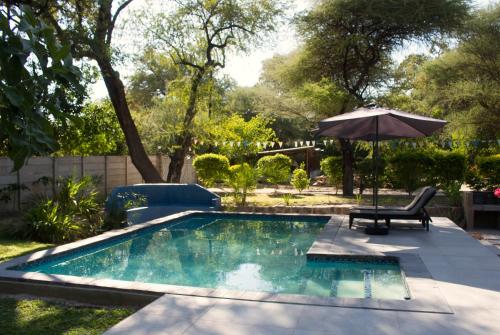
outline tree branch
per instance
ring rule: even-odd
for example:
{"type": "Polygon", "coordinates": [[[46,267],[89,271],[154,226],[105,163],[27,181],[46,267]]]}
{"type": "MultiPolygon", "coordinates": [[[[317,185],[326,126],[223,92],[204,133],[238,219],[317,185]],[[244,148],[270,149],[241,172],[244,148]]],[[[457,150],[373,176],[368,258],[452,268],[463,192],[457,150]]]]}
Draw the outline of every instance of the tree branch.
{"type": "Polygon", "coordinates": [[[134,0],[126,0],[125,2],[121,4],[113,15],[112,17],[110,26],[107,33],[106,40],[106,44],[110,46],[113,31],[115,27],[119,14],[134,0]]]}

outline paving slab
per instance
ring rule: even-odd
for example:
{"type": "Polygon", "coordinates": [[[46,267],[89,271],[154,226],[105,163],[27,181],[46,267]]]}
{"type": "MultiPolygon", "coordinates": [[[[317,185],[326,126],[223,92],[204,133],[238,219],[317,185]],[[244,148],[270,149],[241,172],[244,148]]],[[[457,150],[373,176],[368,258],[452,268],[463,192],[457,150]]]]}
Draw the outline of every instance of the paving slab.
{"type": "Polygon", "coordinates": [[[366,335],[370,334],[413,335],[483,335],[500,334],[500,259],[494,249],[484,246],[446,218],[434,218],[430,232],[425,232],[416,225],[411,225],[406,222],[394,223],[388,236],[370,237],[362,233],[362,225],[355,226],[352,230],[347,229],[346,217],[336,216],[330,221],[337,225],[327,227],[310,250],[317,254],[350,254],[381,255],[399,257],[405,270],[414,275],[407,278],[413,298],[425,307],[428,302],[442,301],[449,307],[449,312],[417,312],[403,311],[396,302],[393,308],[387,308],[390,304],[386,301],[386,309],[382,308],[383,301],[376,301],[371,304],[345,307],[346,298],[336,300],[339,306],[314,306],[315,299],[311,298],[308,304],[295,304],[265,301],[244,301],[245,297],[269,299],[272,295],[264,293],[242,294],[239,299],[205,298],[167,294],[123,321],[108,331],[106,335],[129,334],[251,334],[322,335],[331,334],[366,335]]]}

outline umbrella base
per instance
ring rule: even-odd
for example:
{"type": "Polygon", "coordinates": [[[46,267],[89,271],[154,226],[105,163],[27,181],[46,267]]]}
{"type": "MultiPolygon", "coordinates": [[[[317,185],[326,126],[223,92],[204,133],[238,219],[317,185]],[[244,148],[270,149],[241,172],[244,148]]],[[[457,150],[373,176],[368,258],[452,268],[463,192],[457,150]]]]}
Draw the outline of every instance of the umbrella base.
{"type": "Polygon", "coordinates": [[[375,225],[370,225],[366,227],[364,231],[366,235],[387,235],[389,232],[389,228],[385,226],[375,225]]]}

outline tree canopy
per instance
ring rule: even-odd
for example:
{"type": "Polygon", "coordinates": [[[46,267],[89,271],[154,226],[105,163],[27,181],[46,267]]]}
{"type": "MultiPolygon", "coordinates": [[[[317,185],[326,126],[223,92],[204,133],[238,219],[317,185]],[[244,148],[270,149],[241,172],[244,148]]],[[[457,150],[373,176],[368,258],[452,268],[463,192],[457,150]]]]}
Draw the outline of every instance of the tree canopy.
{"type": "Polygon", "coordinates": [[[14,169],[19,169],[30,156],[35,154],[52,153],[57,147],[52,121],[56,120],[65,124],[69,118],[77,113],[84,94],[84,89],[81,83],[82,75],[78,68],[74,66],[69,43],[58,39],[54,30],[38,17],[29,6],[14,6],[0,5],[0,144],[3,150],[14,162],[14,169]]]}

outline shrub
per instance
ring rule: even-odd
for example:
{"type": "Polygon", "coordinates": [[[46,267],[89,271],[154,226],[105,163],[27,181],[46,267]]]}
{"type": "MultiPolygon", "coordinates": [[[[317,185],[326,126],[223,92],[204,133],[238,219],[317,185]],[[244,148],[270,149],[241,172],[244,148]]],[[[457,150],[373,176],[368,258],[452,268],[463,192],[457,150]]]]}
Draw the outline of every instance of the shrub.
{"type": "Polygon", "coordinates": [[[476,160],[479,174],[481,178],[485,188],[489,190],[492,190],[500,186],[500,154],[490,156],[480,157],[476,160]]]}
{"type": "Polygon", "coordinates": [[[304,165],[302,163],[301,166],[293,171],[291,182],[292,186],[296,189],[301,193],[303,190],[308,188],[310,183],[310,180],[307,173],[304,169],[304,165]]]}
{"type": "Polygon", "coordinates": [[[218,154],[208,153],[196,157],[193,162],[193,166],[196,172],[198,177],[206,187],[211,187],[218,181],[224,180],[229,170],[229,161],[227,157],[218,154]]]}
{"type": "Polygon", "coordinates": [[[424,186],[431,183],[433,160],[432,156],[425,152],[414,150],[401,150],[393,154],[389,161],[387,177],[395,188],[404,188],[411,196],[413,191],[420,187],[424,186]]]}
{"type": "Polygon", "coordinates": [[[107,206],[104,220],[103,229],[106,230],[116,229],[125,227],[128,225],[127,220],[127,210],[133,208],[139,207],[147,205],[147,199],[144,195],[133,192],[123,192],[117,194],[113,201],[107,206]]]}
{"type": "Polygon", "coordinates": [[[247,192],[255,188],[257,184],[258,175],[256,170],[247,163],[242,164],[234,165],[229,168],[229,172],[227,176],[227,182],[229,186],[233,188],[233,195],[236,203],[245,206],[246,202],[247,192]]]}
{"type": "Polygon", "coordinates": [[[27,236],[43,242],[57,243],[73,241],[77,239],[94,235],[101,229],[102,223],[102,204],[98,199],[98,194],[94,182],[91,177],[85,177],[78,181],[71,178],[65,178],[58,183],[59,188],[57,193],[53,199],[42,198],[37,201],[27,214],[28,225],[27,226],[27,236]]]}
{"type": "Polygon", "coordinates": [[[431,154],[433,159],[432,171],[433,183],[444,189],[457,182],[462,183],[464,180],[466,168],[466,157],[461,153],[438,150],[431,154]]]}
{"type": "MultiPolygon", "coordinates": [[[[359,189],[359,193],[362,194],[366,188],[373,187],[374,178],[373,163],[373,158],[365,158],[356,162],[354,172],[357,178],[357,185],[359,189]]],[[[386,161],[383,157],[379,157],[378,162],[378,183],[379,187],[383,184],[386,161]]]]}
{"type": "Polygon", "coordinates": [[[281,154],[277,154],[272,156],[265,156],[259,159],[257,163],[257,168],[261,177],[263,177],[265,181],[276,185],[287,182],[290,176],[290,170],[292,162],[288,156],[281,154]]]}
{"type": "Polygon", "coordinates": [[[327,177],[330,185],[335,186],[337,191],[340,187],[342,183],[343,172],[342,167],[342,158],[335,156],[331,156],[323,159],[320,163],[320,167],[323,172],[327,177]]]}

